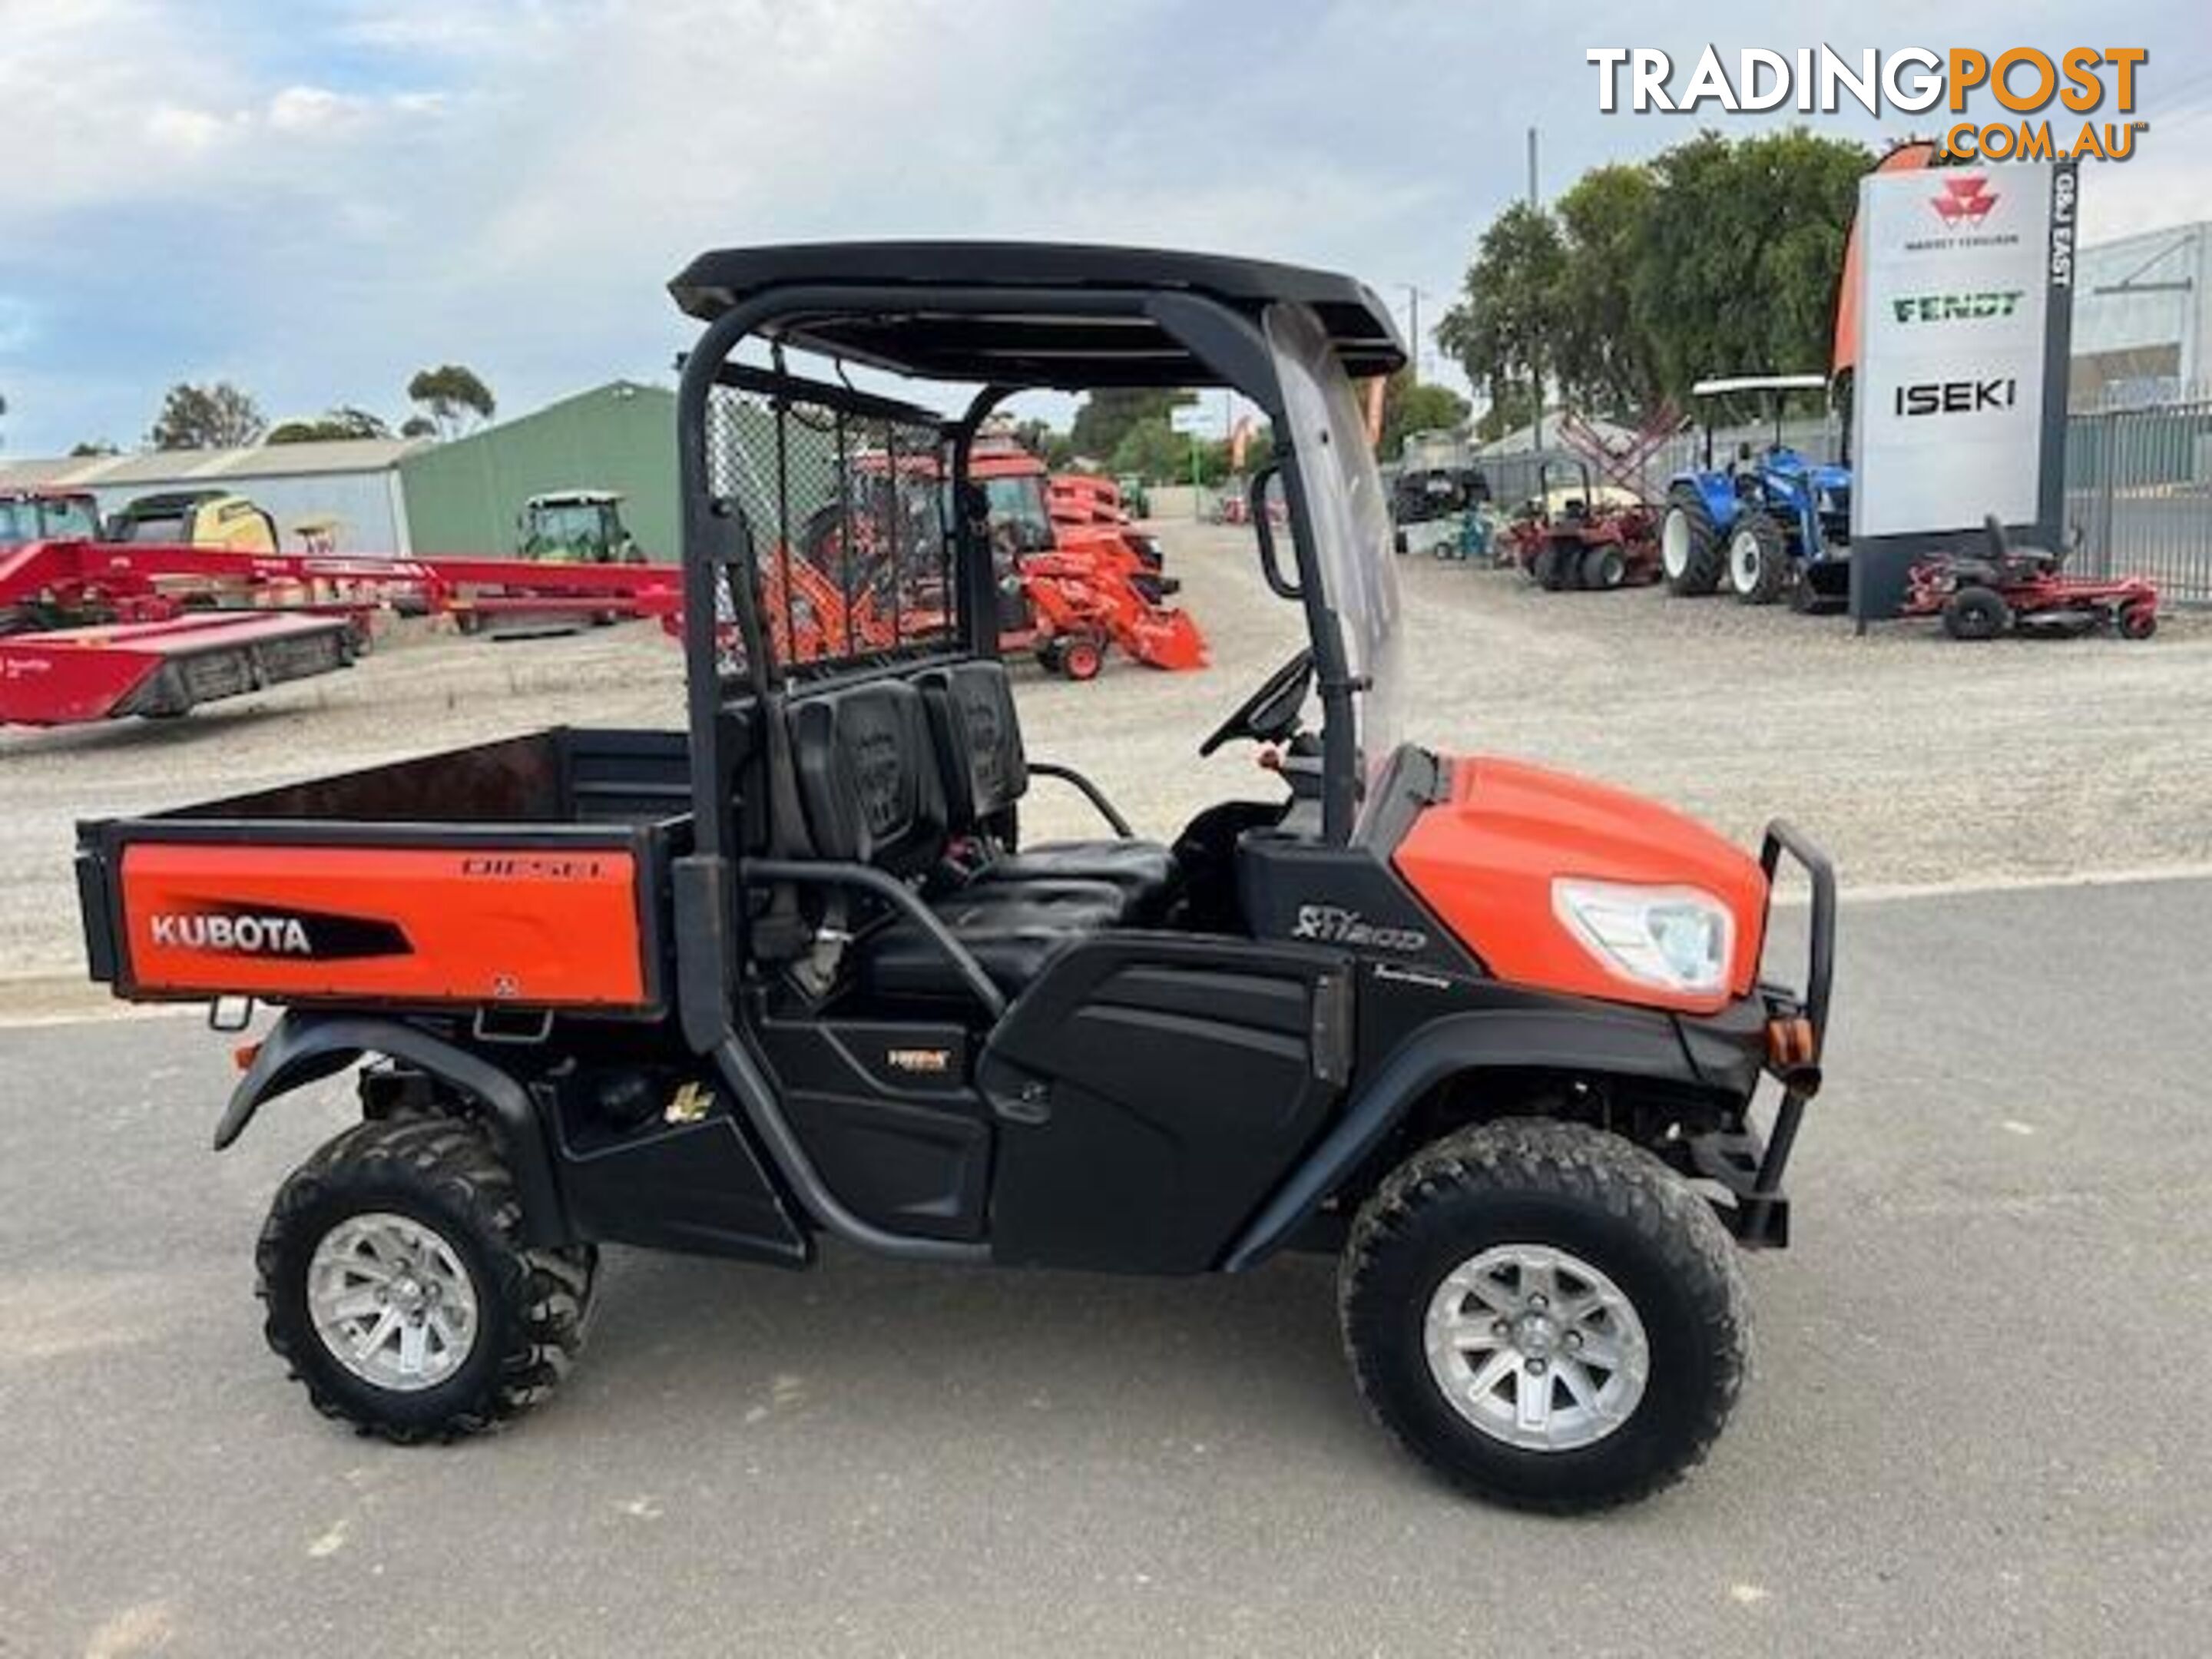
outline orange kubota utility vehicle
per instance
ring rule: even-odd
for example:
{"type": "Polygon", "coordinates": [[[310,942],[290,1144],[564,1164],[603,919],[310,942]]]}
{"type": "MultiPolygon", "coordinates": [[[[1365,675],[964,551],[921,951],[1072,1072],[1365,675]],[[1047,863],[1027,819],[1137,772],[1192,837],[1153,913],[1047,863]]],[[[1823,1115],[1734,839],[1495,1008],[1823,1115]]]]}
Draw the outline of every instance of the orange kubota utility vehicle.
{"type": "Polygon", "coordinates": [[[1735,1249],[1787,1242],[1784,1170],[1819,1069],[1832,956],[1834,881],[1818,851],[1778,823],[1755,855],[1662,807],[1595,783],[1405,741],[1403,629],[1386,503],[1352,383],[1404,362],[1388,310],[1347,277],[1231,258],[1060,246],[896,243],[748,248],[703,254],[672,285],[704,331],[679,386],[689,729],[542,733],[81,830],[79,881],[94,973],[132,1000],[255,998],[286,1010],[254,1044],[215,1134],[228,1146],[272,1100],[356,1067],[362,1119],[310,1158],[278,1192],[257,1252],[268,1338],[322,1410],[395,1440],[452,1437],[510,1419],[548,1394],[581,1340],[602,1241],[810,1267],[823,1237],[913,1261],[1174,1274],[1249,1270],[1288,1248],[1334,1254],[1351,1369],[1381,1422],[1447,1479],[1498,1500],[1565,1511],[1623,1502],[1670,1482],[1706,1452],[1744,1379],[1748,1311],[1735,1249]],[[1004,665],[988,524],[945,508],[968,485],[978,425],[1016,390],[1231,386],[1272,421],[1287,523],[1256,514],[1261,577],[1304,621],[1305,642],[1197,746],[1254,745],[1267,787],[1203,811],[1166,842],[1139,839],[1089,779],[1028,758],[1004,665]],[[767,614],[765,569],[868,451],[890,457],[883,603],[902,620],[881,649],[804,641],[767,614]],[[1789,988],[1763,972],[1771,890],[1785,857],[1811,871],[1808,967],[1789,988]],[[1024,793],[1040,777],[1077,787],[1115,833],[1036,846],[1019,835],[1024,793]],[[801,352],[976,392],[949,414],[790,370],[801,352]],[[735,455],[805,409],[836,452],[763,488],[735,455]]]}

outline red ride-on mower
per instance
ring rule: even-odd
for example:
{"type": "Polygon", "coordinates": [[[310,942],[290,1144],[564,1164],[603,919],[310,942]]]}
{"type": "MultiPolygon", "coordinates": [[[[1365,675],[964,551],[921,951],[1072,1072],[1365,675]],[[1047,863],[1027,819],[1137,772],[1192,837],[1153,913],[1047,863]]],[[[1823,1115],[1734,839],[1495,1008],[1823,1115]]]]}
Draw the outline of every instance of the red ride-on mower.
{"type": "Polygon", "coordinates": [[[1923,562],[1911,569],[1903,616],[1940,616],[1945,632],[1956,640],[1975,641],[1994,639],[2009,631],[2077,635],[2110,625],[2123,639],[2148,640],[2157,629],[2158,589],[2144,577],[2084,578],[2063,574],[2067,550],[2012,547],[1996,515],[1985,518],[1989,550],[1983,555],[1943,555],[1923,562]]]}
{"type": "Polygon", "coordinates": [[[1506,533],[1507,549],[1523,572],[1545,590],[1611,590],[1656,581],[1660,574],[1657,522],[1650,507],[1615,486],[1594,487],[1587,463],[1547,461],[1539,468],[1539,493],[1525,505],[1506,533]],[[1553,483],[1572,473],[1573,482],[1553,483]]]}

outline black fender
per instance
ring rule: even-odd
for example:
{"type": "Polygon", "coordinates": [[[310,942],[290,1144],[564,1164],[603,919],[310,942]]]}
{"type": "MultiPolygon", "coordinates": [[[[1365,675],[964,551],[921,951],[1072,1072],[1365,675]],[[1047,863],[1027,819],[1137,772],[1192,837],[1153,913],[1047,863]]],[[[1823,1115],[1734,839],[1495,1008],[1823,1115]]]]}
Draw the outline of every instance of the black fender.
{"type": "Polygon", "coordinates": [[[239,1138],[264,1103],[343,1071],[367,1054],[380,1054],[413,1065],[468,1096],[483,1108],[501,1138],[523,1208],[526,1242],[537,1246],[568,1242],[568,1231],[540,1119],[523,1084],[478,1055],[400,1020],[292,1010],[281,1016],[234,1091],[212,1139],[216,1151],[225,1150],[239,1138]]]}
{"type": "Polygon", "coordinates": [[[1223,1271],[1237,1272],[1255,1266],[1274,1252],[1361,1164],[1424,1096],[1453,1076],[1480,1070],[1530,1069],[1643,1079],[1716,1091],[1716,1082],[1694,1063],[1674,1018],[1666,1013],[1608,1004],[1560,1000],[1540,1003],[1518,1002],[1447,1015],[1423,1025],[1394,1048],[1367,1079],[1356,1082],[1343,1114],[1233,1243],[1223,1263],[1223,1271]]]}

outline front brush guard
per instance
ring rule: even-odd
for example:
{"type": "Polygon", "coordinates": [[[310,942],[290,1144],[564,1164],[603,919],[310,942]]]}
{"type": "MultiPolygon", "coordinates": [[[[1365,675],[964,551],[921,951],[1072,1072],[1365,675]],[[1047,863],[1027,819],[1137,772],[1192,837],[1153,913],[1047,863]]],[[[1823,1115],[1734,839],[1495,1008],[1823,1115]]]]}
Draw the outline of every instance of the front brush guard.
{"type": "Polygon", "coordinates": [[[1748,1128],[1740,1135],[1707,1137],[1695,1148],[1699,1173],[1726,1187],[1735,1200],[1730,1226],[1745,1248],[1781,1247],[1788,1243],[1789,1200],[1782,1184],[1807,1103],[1820,1088],[1832,980],[1837,896],[1833,864],[1824,852],[1785,820],[1776,819],[1765,830],[1759,861],[1767,880],[1770,919],[1774,882],[1785,854],[1805,871],[1811,884],[1811,913],[1807,970],[1802,993],[1764,983],[1757,988],[1768,1016],[1766,1070],[1782,1084],[1782,1098],[1763,1149],[1748,1128]]]}

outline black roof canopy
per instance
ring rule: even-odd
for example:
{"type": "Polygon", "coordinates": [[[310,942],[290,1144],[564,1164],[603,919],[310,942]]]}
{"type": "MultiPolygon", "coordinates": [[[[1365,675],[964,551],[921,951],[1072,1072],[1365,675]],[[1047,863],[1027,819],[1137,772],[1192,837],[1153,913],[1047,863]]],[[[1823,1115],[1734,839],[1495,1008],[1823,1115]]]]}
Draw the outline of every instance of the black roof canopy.
{"type": "Polygon", "coordinates": [[[1161,291],[1200,294],[1255,318],[1272,301],[1308,304],[1328,329],[1346,372],[1356,377],[1389,374],[1404,363],[1405,352],[1389,311],[1366,286],[1342,275],[1256,260],[1145,249],[1060,244],[966,241],[886,241],[773,246],[702,253],[669,286],[681,309],[706,322],[772,289],[912,289],[912,304],[884,305],[878,295],[854,311],[813,306],[767,323],[759,332],[789,345],[922,378],[1015,386],[1188,386],[1211,384],[1218,377],[1150,318],[1109,297],[1161,291]],[[982,312],[951,306],[956,290],[1002,292],[1010,302],[982,312]],[[1018,303],[1024,291],[1040,296],[1034,310],[1018,303]],[[1081,304],[1085,292],[1098,296],[1095,310],[1081,304]]]}

